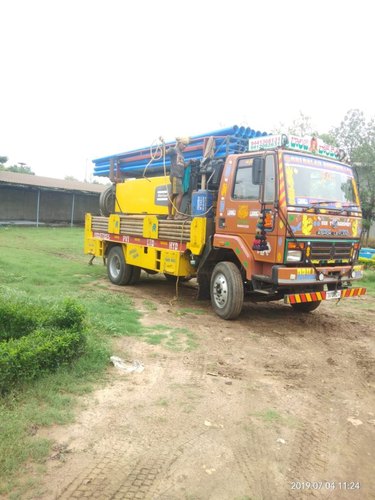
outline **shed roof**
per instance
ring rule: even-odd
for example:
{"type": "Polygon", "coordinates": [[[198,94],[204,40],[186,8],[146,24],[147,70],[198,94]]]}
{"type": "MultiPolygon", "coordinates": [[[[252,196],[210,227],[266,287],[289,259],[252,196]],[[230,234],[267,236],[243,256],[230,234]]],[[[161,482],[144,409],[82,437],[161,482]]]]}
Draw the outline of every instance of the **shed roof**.
{"type": "Polygon", "coordinates": [[[64,180],[40,176],[4,171],[0,171],[0,184],[7,185],[30,187],[45,189],[71,191],[76,191],[101,194],[106,188],[106,186],[101,184],[95,184],[77,181],[64,180]]]}

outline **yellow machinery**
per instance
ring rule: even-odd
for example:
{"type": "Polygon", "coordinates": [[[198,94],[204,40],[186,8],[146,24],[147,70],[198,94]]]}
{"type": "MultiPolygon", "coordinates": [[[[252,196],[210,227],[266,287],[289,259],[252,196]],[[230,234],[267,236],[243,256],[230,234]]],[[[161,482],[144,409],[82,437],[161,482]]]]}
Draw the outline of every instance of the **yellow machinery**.
{"type": "Polygon", "coordinates": [[[192,276],[196,274],[196,268],[191,264],[194,258],[202,253],[206,240],[207,219],[203,217],[190,218],[186,220],[169,220],[165,217],[168,213],[168,191],[170,183],[169,175],[149,178],[127,179],[112,186],[107,191],[107,197],[103,205],[106,209],[106,202],[113,207],[108,210],[102,210],[103,216],[86,215],[85,228],[85,253],[97,257],[110,258],[109,270],[111,281],[126,284],[134,282],[135,277],[122,277],[120,269],[126,262],[127,269],[136,268],[138,272],[142,268],[152,272],[158,272],[176,276],[192,276]],[[121,247],[121,258],[110,254],[111,250],[115,246],[121,247]]]}
{"type": "Polygon", "coordinates": [[[143,214],[168,215],[168,187],[170,184],[169,176],[160,176],[156,177],[135,179],[128,179],[123,182],[116,184],[115,213],[132,214],[143,214]]]}
{"type": "Polygon", "coordinates": [[[106,257],[109,249],[114,245],[121,245],[127,265],[176,276],[188,276],[195,275],[196,271],[190,260],[192,255],[198,256],[202,253],[206,240],[206,218],[198,217],[188,220],[172,220],[160,219],[155,215],[125,215],[113,214],[108,217],[87,215],[85,222],[85,244],[84,253],[99,257],[106,257]]]}

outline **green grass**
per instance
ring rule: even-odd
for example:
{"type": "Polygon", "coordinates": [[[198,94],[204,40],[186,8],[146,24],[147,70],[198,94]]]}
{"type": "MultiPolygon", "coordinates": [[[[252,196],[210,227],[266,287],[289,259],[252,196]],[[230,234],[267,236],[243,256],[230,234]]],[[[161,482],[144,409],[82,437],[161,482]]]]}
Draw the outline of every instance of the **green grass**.
{"type": "MultiPolygon", "coordinates": [[[[34,469],[40,468],[51,451],[51,442],[39,437],[35,431],[40,427],[73,422],[79,396],[89,392],[99,383],[106,380],[105,372],[111,352],[111,338],[122,336],[133,336],[152,345],[161,345],[167,349],[175,351],[193,350],[197,345],[195,335],[187,329],[158,325],[145,328],[140,325],[140,313],[134,309],[132,302],[126,294],[126,288],[119,288],[119,293],[108,290],[106,272],[100,259],[96,259],[93,265],[88,265],[89,257],[83,254],[84,230],[79,228],[0,228],[0,285],[16,295],[27,295],[38,301],[72,298],[84,307],[87,313],[88,333],[86,353],[70,367],[66,367],[23,386],[0,399],[0,494],[16,498],[28,489],[28,476],[20,480],[27,465],[34,464],[34,469]]],[[[145,300],[143,304],[147,311],[157,310],[157,303],[145,300]]]]}
{"type": "Polygon", "coordinates": [[[282,418],[280,414],[275,410],[271,409],[268,409],[258,413],[254,414],[254,416],[267,423],[271,423],[280,422],[282,418]]]}
{"type": "Polygon", "coordinates": [[[183,316],[187,314],[200,315],[206,314],[205,313],[205,311],[201,309],[191,308],[182,308],[178,310],[177,309],[176,315],[179,316],[183,316]]]}
{"type": "Polygon", "coordinates": [[[108,292],[97,286],[106,274],[101,261],[97,258],[94,265],[88,266],[89,257],[83,254],[83,229],[75,228],[6,228],[0,228],[0,283],[6,285],[14,290],[25,292],[35,297],[48,298],[60,298],[69,297],[77,299],[87,310],[90,318],[91,327],[99,332],[113,334],[134,334],[140,326],[139,320],[140,315],[133,307],[129,298],[123,293],[119,294],[108,292]]]}
{"type": "Polygon", "coordinates": [[[161,398],[163,399],[159,399],[155,404],[159,406],[167,407],[169,404],[169,402],[165,399],[161,398]]]}
{"type": "Polygon", "coordinates": [[[157,310],[157,304],[156,304],[153,302],[148,300],[144,300],[143,303],[144,306],[146,310],[152,312],[157,310]]]}
{"type": "Polygon", "coordinates": [[[49,455],[52,443],[35,435],[34,431],[43,426],[50,426],[54,424],[66,424],[73,421],[77,402],[76,396],[85,394],[91,391],[99,381],[104,380],[103,373],[108,363],[108,359],[110,355],[109,345],[94,332],[88,337],[87,353],[71,367],[66,367],[22,387],[20,391],[15,391],[0,399],[0,495],[8,493],[16,487],[22,489],[22,482],[15,481],[15,475],[22,471],[27,462],[42,463],[49,455]]]}
{"type": "Polygon", "coordinates": [[[56,296],[79,296],[83,286],[92,282],[95,277],[99,279],[103,273],[100,265],[87,266],[88,257],[83,255],[83,230],[75,228],[56,229],[52,228],[0,228],[0,244],[1,248],[0,261],[0,282],[34,295],[43,295],[47,297],[56,296]]]}
{"type": "Polygon", "coordinates": [[[275,425],[277,424],[292,428],[298,427],[298,420],[294,416],[290,415],[283,415],[274,409],[266,409],[251,415],[268,425],[275,425]]]}
{"type": "Polygon", "coordinates": [[[375,296],[375,270],[366,270],[364,273],[364,278],[359,282],[357,282],[355,286],[362,286],[366,288],[367,288],[367,293],[370,295],[375,296]]]}
{"type": "Polygon", "coordinates": [[[185,328],[181,328],[169,327],[165,325],[154,325],[154,326],[145,328],[143,332],[140,334],[145,340],[147,342],[154,345],[161,344],[169,350],[175,351],[177,352],[194,350],[197,346],[197,343],[195,334],[185,328]]]}
{"type": "Polygon", "coordinates": [[[65,298],[73,298],[87,310],[88,336],[86,353],[70,367],[65,367],[36,381],[23,384],[19,389],[8,394],[0,399],[0,496],[7,494],[15,498],[26,488],[27,477],[20,479],[26,465],[42,463],[51,452],[51,444],[48,440],[40,438],[35,431],[40,427],[72,422],[78,401],[77,396],[89,392],[99,383],[105,380],[105,372],[111,352],[111,337],[120,335],[138,336],[146,341],[150,332],[143,330],[140,324],[140,316],[125,293],[116,293],[102,290],[100,280],[105,287],[105,274],[101,261],[97,259],[93,265],[88,265],[89,258],[83,254],[83,228],[0,228],[0,284],[17,296],[26,294],[36,300],[61,300],[65,298]]]}

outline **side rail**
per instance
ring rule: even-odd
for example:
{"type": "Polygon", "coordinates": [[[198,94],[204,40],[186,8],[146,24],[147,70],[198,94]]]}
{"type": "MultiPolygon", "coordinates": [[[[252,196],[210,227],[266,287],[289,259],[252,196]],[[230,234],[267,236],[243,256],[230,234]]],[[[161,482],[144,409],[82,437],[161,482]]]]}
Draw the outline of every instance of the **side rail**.
{"type": "Polygon", "coordinates": [[[91,228],[94,233],[109,233],[123,235],[132,235],[146,238],[165,239],[173,241],[190,242],[191,220],[160,220],[155,216],[145,216],[139,215],[119,216],[115,215],[110,217],[92,216],[91,223],[91,228]]]}
{"type": "Polygon", "coordinates": [[[125,257],[128,262],[146,269],[174,274],[185,275],[195,273],[195,269],[191,266],[190,261],[194,261],[195,256],[200,255],[203,251],[206,240],[207,218],[195,218],[191,220],[159,220],[155,215],[140,215],[120,216],[116,214],[107,217],[87,215],[85,222],[85,253],[95,256],[106,256],[108,250],[114,243],[122,245],[125,257]],[[182,271],[181,264],[184,263],[182,271]]]}

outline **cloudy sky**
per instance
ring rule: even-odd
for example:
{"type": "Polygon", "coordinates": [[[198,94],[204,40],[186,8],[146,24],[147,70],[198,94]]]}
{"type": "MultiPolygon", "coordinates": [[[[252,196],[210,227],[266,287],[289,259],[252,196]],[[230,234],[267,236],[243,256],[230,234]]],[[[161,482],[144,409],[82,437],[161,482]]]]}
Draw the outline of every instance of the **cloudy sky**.
{"type": "Polygon", "coordinates": [[[296,0],[184,0],[0,0],[0,56],[1,66],[0,89],[0,155],[9,157],[9,164],[24,162],[38,175],[60,178],[69,175],[81,180],[90,179],[92,171],[91,159],[149,145],[161,135],[169,141],[178,135],[193,135],[236,124],[267,131],[282,123],[290,123],[302,112],[312,118],[313,125],[321,132],[339,124],[349,109],[360,108],[368,118],[375,116],[373,53],[374,43],[373,23],[375,7],[367,0],[318,0],[311,2],[296,0]]]}

